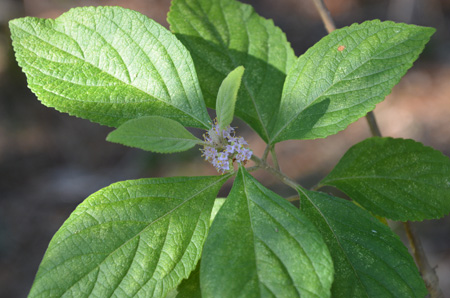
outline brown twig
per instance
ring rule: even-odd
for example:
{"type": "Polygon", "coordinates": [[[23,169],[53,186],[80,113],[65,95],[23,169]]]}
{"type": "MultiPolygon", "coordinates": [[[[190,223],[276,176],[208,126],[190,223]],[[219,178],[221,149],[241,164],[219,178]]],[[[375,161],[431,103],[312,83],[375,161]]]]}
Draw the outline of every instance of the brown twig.
{"type": "Polygon", "coordinates": [[[403,225],[405,229],[412,251],[412,252],[417,264],[428,291],[429,291],[430,297],[435,298],[444,298],[443,294],[439,286],[439,280],[435,271],[428,262],[420,239],[417,235],[410,222],[404,222],[403,225]]]}
{"type": "MultiPolygon", "coordinates": [[[[420,239],[417,234],[408,222],[404,222],[404,227],[409,240],[409,243],[413,252],[413,255],[423,279],[428,290],[432,298],[440,298],[444,296],[439,286],[438,278],[434,269],[430,266],[422,246],[420,239]]],[[[323,1],[324,0],[312,0],[316,7],[329,34],[336,29],[334,22],[330,14],[323,1]]],[[[374,113],[371,111],[366,116],[372,135],[375,136],[381,137],[382,135],[379,129],[374,113]]]]}
{"type": "Polygon", "coordinates": [[[333,32],[336,28],[336,27],[332,18],[331,17],[330,13],[326,7],[323,1],[324,0],[312,0],[316,8],[319,13],[323,23],[328,33],[333,32]]]}

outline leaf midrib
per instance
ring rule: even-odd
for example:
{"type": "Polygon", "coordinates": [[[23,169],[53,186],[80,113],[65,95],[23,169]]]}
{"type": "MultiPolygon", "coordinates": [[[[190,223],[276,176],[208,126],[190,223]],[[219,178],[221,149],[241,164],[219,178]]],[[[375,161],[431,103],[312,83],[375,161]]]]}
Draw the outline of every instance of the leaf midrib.
{"type": "Polygon", "coordinates": [[[124,137],[128,138],[139,139],[152,139],[164,141],[180,141],[196,143],[197,144],[202,142],[201,140],[197,139],[190,138],[170,137],[155,136],[141,135],[134,135],[128,134],[124,137]]]}

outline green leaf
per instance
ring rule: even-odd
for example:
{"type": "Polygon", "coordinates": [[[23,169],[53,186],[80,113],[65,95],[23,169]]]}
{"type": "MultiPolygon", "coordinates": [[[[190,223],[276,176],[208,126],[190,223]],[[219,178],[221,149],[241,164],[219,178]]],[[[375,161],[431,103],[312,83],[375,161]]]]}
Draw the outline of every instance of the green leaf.
{"type": "Polygon", "coordinates": [[[200,267],[200,281],[203,297],[329,297],[333,276],[333,265],[327,248],[316,228],[291,204],[260,184],[241,167],[229,196],[216,216],[205,244],[200,267]]]}
{"type": "Polygon", "coordinates": [[[381,223],[366,211],[348,201],[317,192],[306,191],[299,189],[299,193],[301,197],[301,210],[315,225],[321,232],[329,248],[334,264],[336,273],[332,289],[332,296],[337,298],[360,297],[386,297],[399,298],[424,297],[427,293],[426,289],[413,260],[408,251],[397,236],[385,225],[381,223]]]}
{"type": "Polygon", "coordinates": [[[214,221],[215,217],[220,209],[222,207],[226,200],[225,198],[216,198],[211,214],[210,222],[212,223],[214,221]]]}
{"type": "Polygon", "coordinates": [[[181,124],[173,120],[167,118],[156,116],[148,116],[127,121],[118,128],[109,134],[107,138],[108,141],[117,143],[132,147],[134,147],[149,151],[164,153],[178,152],[187,150],[200,143],[201,141],[184,128],[181,124]]]}
{"type": "Polygon", "coordinates": [[[207,128],[209,120],[193,63],[189,53],[173,34],[160,25],[137,12],[119,7],[84,7],[73,9],[54,20],[28,17],[9,21],[17,61],[27,76],[29,87],[45,105],[67,113],[109,126],[117,127],[128,120],[149,115],[158,115],[173,119],[187,126],[207,128]]]}
{"type": "Polygon", "coordinates": [[[267,142],[271,137],[270,132],[278,110],[284,81],[287,72],[295,60],[295,55],[283,32],[273,24],[272,20],[265,19],[256,14],[251,6],[232,0],[173,0],[168,19],[171,29],[189,50],[193,58],[207,106],[211,108],[215,108],[216,97],[221,83],[228,73],[240,65],[244,66],[246,70],[243,78],[236,105],[236,115],[245,121],[267,142]]]}
{"type": "Polygon", "coordinates": [[[29,296],[34,297],[59,297],[64,296],[79,297],[163,297],[194,270],[201,254],[203,244],[208,231],[211,212],[217,192],[229,176],[209,177],[185,177],[158,179],[143,179],[116,183],[97,192],[80,204],[52,239],[40,267],[29,296]]]}
{"type": "Polygon", "coordinates": [[[416,60],[433,33],[436,29],[389,22],[382,22],[374,20],[336,30],[322,39],[299,58],[288,74],[284,87],[278,117],[272,133],[272,143],[293,139],[308,139],[323,138],[336,133],[344,129],[350,124],[374,109],[376,104],[382,101],[416,60]]]}
{"type": "Polygon", "coordinates": [[[177,289],[178,293],[176,297],[177,298],[200,298],[202,297],[201,293],[200,282],[200,261],[194,271],[192,271],[188,279],[183,280],[177,289]]]}
{"type": "Polygon", "coordinates": [[[219,129],[223,130],[232,122],[234,115],[235,105],[239,88],[241,84],[241,80],[245,69],[241,66],[239,66],[227,75],[227,76],[222,83],[219,89],[217,97],[216,106],[217,118],[219,129]]]}
{"type": "Polygon", "coordinates": [[[337,187],[369,211],[382,216],[396,220],[405,221],[420,220],[438,218],[450,213],[450,159],[438,151],[412,140],[385,138],[370,138],[353,146],[347,152],[328,176],[321,181],[319,185],[328,185],[337,187]]]}

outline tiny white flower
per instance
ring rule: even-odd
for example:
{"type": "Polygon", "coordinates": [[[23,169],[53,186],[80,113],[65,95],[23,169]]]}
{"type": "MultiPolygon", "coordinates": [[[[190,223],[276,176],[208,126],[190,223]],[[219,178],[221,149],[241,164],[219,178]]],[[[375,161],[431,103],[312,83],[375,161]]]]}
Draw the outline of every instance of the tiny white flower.
{"type": "Polygon", "coordinates": [[[235,137],[235,132],[233,127],[229,126],[222,130],[219,129],[218,123],[215,120],[210,130],[206,133],[203,136],[206,143],[203,149],[199,149],[202,151],[202,156],[216,168],[218,172],[224,173],[230,170],[230,162],[235,161],[240,164],[246,164],[253,154],[251,150],[245,147],[249,144],[241,137],[235,137]]]}

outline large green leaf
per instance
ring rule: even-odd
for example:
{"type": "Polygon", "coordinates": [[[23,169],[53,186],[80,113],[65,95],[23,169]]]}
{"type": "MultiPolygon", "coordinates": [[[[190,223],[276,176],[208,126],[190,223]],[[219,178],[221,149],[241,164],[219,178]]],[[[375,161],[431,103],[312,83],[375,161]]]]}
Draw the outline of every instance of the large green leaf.
{"type": "Polygon", "coordinates": [[[187,126],[207,128],[209,120],[193,63],[189,53],[174,35],[160,25],[137,12],[118,7],[85,7],[73,9],[54,20],[28,17],[10,21],[10,27],[17,60],[27,76],[29,86],[43,104],[69,114],[88,119],[103,124],[116,127],[128,120],[147,115],[158,115],[174,119],[187,126]]]}
{"type": "Polygon", "coordinates": [[[147,116],[140,118],[129,120],[108,135],[107,140],[111,142],[119,143],[127,146],[139,148],[145,150],[162,153],[169,153],[183,151],[187,150],[202,142],[202,141],[194,136],[179,123],[171,119],[157,116],[147,116]]]}
{"type": "Polygon", "coordinates": [[[116,183],[97,192],[81,203],[53,238],[41,264],[30,293],[30,297],[59,297],[63,296],[78,297],[163,297],[194,270],[201,254],[202,248],[210,223],[211,210],[216,196],[219,189],[228,176],[209,177],[186,177],[159,179],[143,179],[116,183]]]}
{"type": "Polygon", "coordinates": [[[289,72],[284,86],[279,113],[272,135],[272,143],[290,139],[308,139],[323,138],[338,132],[370,111],[390,93],[393,86],[398,83],[401,78],[412,65],[422,51],[435,29],[391,22],[382,22],[374,20],[336,30],[322,39],[299,58],[289,72]]]}
{"type": "Polygon", "coordinates": [[[316,228],[291,204],[260,184],[241,167],[228,197],[216,216],[205,244],[200,267],[200,283],[203,297],[329,297],[333,276],[333,265],[327,248],[316,228]]]}
{"type": "Polygon", "coordinates": [[[411,220],[420,220],[438,218],[450,213],[450,159],[438,151],[411,140],[384,138],[370,138],[353,146],[342,158],[330,174],[320,182],[320,185],[330,185],[338,188],[371,212],[391,219],[404,221],[411,220]]]}
{"type": "Polygon", "coordinates": [[[173,0],[168,18],[171,28],[177,36],[190,51],[193,58],[207,106],[215,109],[215,101],[220,84],[229,72],[241,65],[246,69],[236,105],[236,115],[244,120],[267,142],[270,138],[270,128],[279,107],[282,89],[286,74],[295,59],[294,53],[284,34],[278,27],[274,26],[273,21],[265,19],[256,14],[251,6],[232,0],[173,0]]]}
{"type": "Polygon", "coordinates": [[[306,191],[299,189],[299,193],[301,197],[301,210],[315,225],[324,237],[332,256],[336,272],[332,290],[332,296],[337,298],[360,297],[386,297],[399,298],[424,297],[427,293],[426,289],[413,260],[408,251],[397,236],[385,225],[381,223],[366,211],[348,201],[317,192],[306,191]]]}

